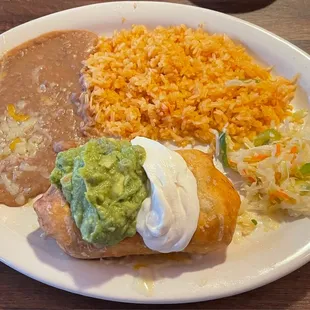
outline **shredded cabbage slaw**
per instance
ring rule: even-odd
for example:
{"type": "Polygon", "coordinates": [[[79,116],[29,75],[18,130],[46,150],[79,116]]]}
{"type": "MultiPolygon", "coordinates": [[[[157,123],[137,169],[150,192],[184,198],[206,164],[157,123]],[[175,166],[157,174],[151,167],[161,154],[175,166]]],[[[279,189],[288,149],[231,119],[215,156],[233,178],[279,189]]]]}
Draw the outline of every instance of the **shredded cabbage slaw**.
{"type": "Polygon", "coordinates": [[[305,216],[310,216],[310,129],[304,126],[304,119],[307,114],[305,111],[301,110],[294,113],[279,126],[267,130],[259,135],[252,141],[245,139],[244,148],[238,150],[234,150],[234,144],[226,132],[226,145],[218,141],[220,148],[227,148],[220,151],[227,154],[228,165],[242,177],[242,183],[240,187],[240,193],[242,197],[242,202],[238,220],[238,225],[242,227],[242,235],[248,235],[256,228],[257,224],[256,218],[271,218],[270,215],[279,211],[285,215],[294,217],[305,216]]]}

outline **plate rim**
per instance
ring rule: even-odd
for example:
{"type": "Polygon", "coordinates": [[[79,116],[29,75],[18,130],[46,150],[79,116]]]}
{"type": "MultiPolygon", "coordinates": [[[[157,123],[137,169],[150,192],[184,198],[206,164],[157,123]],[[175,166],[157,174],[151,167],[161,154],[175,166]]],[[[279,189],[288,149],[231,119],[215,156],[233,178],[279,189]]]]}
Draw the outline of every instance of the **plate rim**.
{"type": "MultiPolygon", "coordinates": [[[[86,8],[92,7],[111,6],[111,7],[119,5],[125,6],[128,5],[153,5],[177,7],[185,7],[192,10],[201,11],[207,11],[215,15],[221,16],[224,18],[232,20],[248,26],[257,30],[289,46],[296,51],[305,57],[310,61],[310,53],[308,53],[294,44],[288,40],[262,27],[251,22],[249,22],[241,18],[218,11],[200,7],[195,5],[174,3],[170,2],[150,1],[123,1],[103,2],[80,6],[75,7],[59,11],[43,16],[33,19],[9,29],[6,31],[0,34],[0,39],[6,35],[30,24],[36,22],[46,19],[50,18],[55,15],[60,15],[65,14],[71,11],[83,10],[86,8]]],[[[25,40],[22,44],[27,42],[25,40]]]]}
{"type": "Polygon", "coordinates": [[[95,293],[84,292],[83,290],[79,290],[79,291],[45,280],[43,276],[37,275],[22,271],[22,267],[13,264],[0,257],[0,261],[9,267],[22,274],[34,280],[57,289],[77,295],[103,300],[123,303],[138,304],[186,304],[198,302],[203,302],[215,300],[234,296],[248,292],[272,283],[288,275],[310,262],[310,252],[309,241],[308,247],[303,253],[293,260],[287,262],[281,266],[282,271],[277,273],[267,273],[266,275],[262,275],[253,285],[247,284],[230,290],[230,292],[224,293],[218,292],[209,297],[198,296],[194,297],[184,297],[176,299],[174,298],[162,298],[159,296],[155,297],[151,296],[147,297],[141,295],[141,299],[129,298],[120,299],[116,297],[106,295],[103,297],[95,293]],[[289,268],[285,267],[289,265],[289,268]]]}
{"type": "MultiPolygon", "coordinates": [[[[61,286],[61,283],[57,284],[44,280],[44,276],[31,274],[31,272],[23,271],[23,266],[16,265],[8,261],[4,258],[0,257],[0,261],[15,270],[35,280],[45,284],[71,293],[99,299],[128,303],[151,304],[174,304],[187,303],[211,300],[227,297],[247,292],[273,282],[287,275],[306,264],[310,261],[310,241],[309,239],[308,248],[304,247],[302,253],[297,257],[289,261],[282,265],[280,271],[270,273],[261,276],[252,283],[246,283],[230,289],[230,292],[224,294],[220,292],[216,293],[211,296],[206,296],[206,294],[199,293],[191,297],[181,297],[177,299],[162,298],[158,296],[154,298],[152,296],[146,298],[141,295],[141,299],[132,298],[126,298],[122,300],[116,297],[104,295],[104,297],[94,293],[71,289],[67,287],[61,286]]],[[[30,24],[39,23],[43,20],[46,20],[56,15],[68,14],[70,12],[82,11],[90,7],[104,7],[108,9],[119,5],[124,6],[133,6],[134,4],[146,6],[180,7],[195,11],[207,11],[211,14],[245,25],[270,37],[274,40],[279,41],[297,52],[301,56],[306,58],[310,62],[310,55],[289,41],[277,35],[272,32],[252,23],[237,17],[220,12],[208,9],[190,5],[167,2],[151,1],[117,1],[115,2],[106,2],[86,5],[56,12],[34,19],[10,29],[0,35],[0,39],[13,32],[18,31],[30,24]]]]}

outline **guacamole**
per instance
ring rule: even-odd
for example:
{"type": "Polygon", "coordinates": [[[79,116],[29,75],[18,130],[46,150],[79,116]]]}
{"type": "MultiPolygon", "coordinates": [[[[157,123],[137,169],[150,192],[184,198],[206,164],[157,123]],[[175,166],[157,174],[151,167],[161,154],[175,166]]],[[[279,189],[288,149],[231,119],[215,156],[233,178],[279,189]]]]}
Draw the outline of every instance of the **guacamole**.
{"type": "Polygon", "coordinates": [[[86,241],[95,244],[107,246],[115,245],[127,237],[133,236],[136,232],[136,220],[138,212],[144,199],[148,196],[147,177],[142,166],[145,159],[145,150],[139,146],[133,146],[130,142],[111,139],[102,138],[91,140],[81,147],[71,149],[57,154],[56,165],[50,176],[51,183],[57,185],[70,205],[72,215],[77,226],[81,230],[82,238],[86,241]]]}

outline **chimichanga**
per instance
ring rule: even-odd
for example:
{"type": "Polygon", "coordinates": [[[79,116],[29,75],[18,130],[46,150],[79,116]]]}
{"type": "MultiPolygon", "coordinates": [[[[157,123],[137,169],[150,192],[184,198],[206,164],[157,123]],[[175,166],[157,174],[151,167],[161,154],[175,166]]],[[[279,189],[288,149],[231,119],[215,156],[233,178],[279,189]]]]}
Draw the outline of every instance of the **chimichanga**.
{"type": "MultiPolygon", "coordinates": [[[[226,247],[231,242],[235,229],[237,217],[240,205],[240,200],[239,196],[228,179],[213,166],[212,156],[197,150],[181,150],[177,151],[183,158],[192,172],[197,182],[198,196],[200,207],[199,219],[197,228],[189,244],[183,252],[202,254],[222,248],[226,247]]],[[[115,245],[107,247],[98,247],[83,240],[80,231],[77,227],[71,215],[70,207],[59,189],[52,185],[49,190],[35,203],[34,208],[38,216],[39,223],[43,231],[48,235],[54,238],[62,249],[71,256],[82,259],[93,259],[107,257],[120,257],[130,255],[158,254],[158,252],[153,251],[146,247],[141,236],[137,233],[132,237],[127,238],[115,245]]]]}

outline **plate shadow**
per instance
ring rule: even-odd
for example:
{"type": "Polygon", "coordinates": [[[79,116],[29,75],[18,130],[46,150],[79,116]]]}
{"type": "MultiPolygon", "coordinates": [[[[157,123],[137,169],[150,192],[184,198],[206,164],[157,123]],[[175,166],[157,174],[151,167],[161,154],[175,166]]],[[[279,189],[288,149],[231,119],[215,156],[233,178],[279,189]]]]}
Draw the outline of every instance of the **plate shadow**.
{"type": "Polygon", "coordinates": [[[198,6],[218,11],[225,13],[242,13],[254,11],[265,7],[271,4],[277,0],[250,0],[252,1],[246,0],[191,0],[192,3],[198,6]]]}

